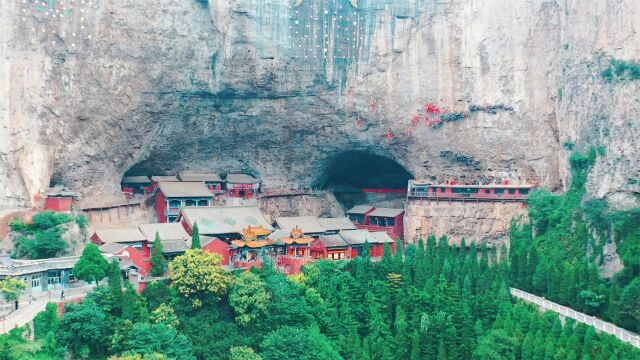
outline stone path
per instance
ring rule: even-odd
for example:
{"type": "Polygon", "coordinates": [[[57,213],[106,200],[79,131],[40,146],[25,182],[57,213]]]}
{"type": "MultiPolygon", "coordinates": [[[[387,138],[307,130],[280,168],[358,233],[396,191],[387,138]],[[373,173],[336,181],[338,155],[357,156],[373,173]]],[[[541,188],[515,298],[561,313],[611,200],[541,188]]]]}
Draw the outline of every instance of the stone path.
{"type": "Polygon", "coordinates": [[[596,330],[604,332],[617,337],[622,341],[630,344],[640,349],[640,336],[627,330],[620,328],[613,324],[583,313],[574,310],[529,293],[523,291],[515,288],[509,288],[512,295],[527,302],[535,304],[544,309],[554,311],[562,316],[571,318],[577,321],[594,327],[596,330]]]}
{"type": "Polygon", "coordinates": [[[45,309],[46,305],[50,302],[55,303],[73,301],[84,297],[90,291],[94,289],[94,286],[85,286],[83,287],[65,289],[65,298],[61,300],[61,290],[54,290],[50,292],[46,292],[33,297],[31,303],[29,303],[29,295],[22,296],[19,300],[19,309],[3,317],[0,317],[0,334],[4,334],[14,329],[14,328],[23,326],[31,322],[36,315],[45,309]]]}

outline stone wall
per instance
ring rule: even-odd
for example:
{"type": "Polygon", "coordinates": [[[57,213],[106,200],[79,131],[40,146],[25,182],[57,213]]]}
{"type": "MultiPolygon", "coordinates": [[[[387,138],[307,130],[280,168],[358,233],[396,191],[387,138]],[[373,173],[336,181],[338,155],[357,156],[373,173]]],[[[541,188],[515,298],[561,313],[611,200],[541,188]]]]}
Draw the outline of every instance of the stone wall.
{"type": "Polygon", "coordinates": [[[430,235],[434,235],[438,238],[443,235],[447,235],[450,243],[459,244],[463,237],[468,245],[472,241],[478,244],[486,242],[488,246],[500,246],[504,243],[509,247],[509,230],[512,219],[524,222],[528,221],[527,207],[521,203],[477,202],[461,202],[433,201],[417,199],[411,199],[406,202],[405,222],[404,226],[405,238],[408,243],[415,243],[421,236],[424,240],[430,235]]]}

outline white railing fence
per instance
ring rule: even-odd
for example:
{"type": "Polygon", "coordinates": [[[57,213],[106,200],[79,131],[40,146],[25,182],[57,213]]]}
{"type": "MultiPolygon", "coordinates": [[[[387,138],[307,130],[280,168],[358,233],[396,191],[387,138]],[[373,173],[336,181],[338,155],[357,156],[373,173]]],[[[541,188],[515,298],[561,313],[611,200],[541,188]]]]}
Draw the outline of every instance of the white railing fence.
{"type": "Polygon", "coordinates": [[[511,295],[527,302],[535,304],[547,310],[553,311],[563,316],[571,318],[579,322],[592,326],[597,330],[604,332],[617,337],[621,340],[630,344],[640,349],[640,336],[627,330],[620,328],[613,324],[583,313],[574,310],[529,293],[515,288],[510,288],[511,295]]]}

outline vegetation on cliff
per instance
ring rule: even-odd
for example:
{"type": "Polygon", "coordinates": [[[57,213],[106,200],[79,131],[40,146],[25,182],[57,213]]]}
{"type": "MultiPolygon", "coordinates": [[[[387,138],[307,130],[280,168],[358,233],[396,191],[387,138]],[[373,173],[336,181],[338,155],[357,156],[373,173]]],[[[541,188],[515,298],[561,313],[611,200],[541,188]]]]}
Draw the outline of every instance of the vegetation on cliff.
{"type": "Polygon", "coordinates": [[[30,222],[26,222],[18,217],[13,219],[10,224],[11,230],[17,234],[17,238],[13,257],[20,258],[36,259],[49,258],[59,256],[65,252],[69,246],[62,237],[66,229],[64,225],[74,221],[79,227],[82,234],[85,235],[87,222],[87,218],[82,215],[75,217],[65,213],[60,213],[49,211],[45,211],[34,215],[30,222]]]}
{"type": "Polygon", "coordinates": [[[515,225],[511,229],[511,281],[514,286],[595,316],[608,320],[636,332],[640,330],[640,208],[629,211],[610,211],[604,201],[585,198],[587,176],[596,158],[596,149],[591,149],[587,155],[574,153],[570,159],[573,176],[570,190],[564,195],[554,195],[544,191],[535,191],[528,200],[531,224],[520,227],[515,225]],[[599,276],[599,268],[606,260],[603,254],[603,248],[607,243],[614,245],[624,266],[623,270],[610,279],[604,279],[599,276]]]}

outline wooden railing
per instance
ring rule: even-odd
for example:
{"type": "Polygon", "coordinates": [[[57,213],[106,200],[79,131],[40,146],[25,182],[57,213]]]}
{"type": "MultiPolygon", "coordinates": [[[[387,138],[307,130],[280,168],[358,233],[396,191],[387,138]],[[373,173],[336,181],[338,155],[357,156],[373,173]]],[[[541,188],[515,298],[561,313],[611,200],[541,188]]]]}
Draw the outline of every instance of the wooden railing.
{"type": "Polygon", "coordinates": [[[513,296],[521,299],[527,302],[535,304],[544,309],[553,311],[563,316],[571,318],[579,322],[592,326],[597,330],[604,332],[617,337],[622,341],[630,344],[640,349],[640,336],[627,330],[620,328],[613,324],[583,313],[574,310],[521,290],[514,288],[510,288],[510,291],[513,296]]]}
{"type": "Polygon", "coordinates": [[[528,194],[510,194],[506,193],[500,194],[470,193],[451,193],[414,191],[410,191],[407,197],[413,198],[417,198],[441,200],[466,201],[495,201],[518,202],[526,200],[528,194]]]}

